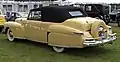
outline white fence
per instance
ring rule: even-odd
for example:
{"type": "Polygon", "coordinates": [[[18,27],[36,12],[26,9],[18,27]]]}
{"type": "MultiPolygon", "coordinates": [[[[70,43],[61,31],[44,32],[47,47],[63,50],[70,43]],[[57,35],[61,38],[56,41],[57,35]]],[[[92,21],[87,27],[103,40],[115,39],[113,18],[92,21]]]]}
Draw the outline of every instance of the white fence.
{"type": "Polygon", "coordinates": [[[2,1],[0,0],[0,4],[1,4],[0,8],[1,8],[4,14],[6,14],[6,12],[15,12],[24,13],[28,13],[30,9],[36,8],[44,6],[49,6],[51,4],[56,4],[60,5],[62,3],[58,1],[48,1],[34,2],[29,2],[31,1],[27,2],[21,2],[17,1],[19,2],[13,1],[2,1]]]}

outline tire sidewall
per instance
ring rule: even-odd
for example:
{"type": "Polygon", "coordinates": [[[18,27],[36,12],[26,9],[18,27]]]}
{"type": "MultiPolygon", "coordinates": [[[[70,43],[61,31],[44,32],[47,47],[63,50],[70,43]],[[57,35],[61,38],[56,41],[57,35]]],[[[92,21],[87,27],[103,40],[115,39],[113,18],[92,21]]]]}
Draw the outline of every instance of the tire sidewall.
{"type": "Polygon", "coordinates": [[[7,36],[8,40],[12,42],[13,40],[14,42],[14,34],[12,38],[11,36],[10,38],[10,33],[12,33],[13,35],[13,33],[9,28],[7,31],[7,36]]]}
{"type": "Polygon", "coordinates": [[[64,48],[63,47],[59,47],[53,46],[53,49],[54,51],[59,53],[64,51],[64,48]]]}

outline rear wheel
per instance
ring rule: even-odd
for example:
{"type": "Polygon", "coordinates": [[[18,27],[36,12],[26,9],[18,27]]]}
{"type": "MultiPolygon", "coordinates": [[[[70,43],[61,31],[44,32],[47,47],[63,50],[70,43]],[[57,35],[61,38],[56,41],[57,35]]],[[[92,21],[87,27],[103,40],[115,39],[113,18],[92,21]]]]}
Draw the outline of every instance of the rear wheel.
{"type": "Polygon", "coordinates": [[[63,47],[59,47],[53,46],[53,50],[57,52],[63,52],[64,50],[64,48],[63,47]]]}
{"type": "Polygon", "coordinates": [[[13,33],[9,28],[7,31],[7,37],[9,41],[14,41],[15,38],[14,37],[13,33]]]}

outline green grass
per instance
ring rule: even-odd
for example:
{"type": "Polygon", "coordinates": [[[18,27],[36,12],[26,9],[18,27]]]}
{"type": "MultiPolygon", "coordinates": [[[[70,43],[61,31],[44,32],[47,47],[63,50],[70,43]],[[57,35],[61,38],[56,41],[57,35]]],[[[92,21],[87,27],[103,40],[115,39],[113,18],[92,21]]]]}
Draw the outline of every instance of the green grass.
{"type": "Polygon", "coordinates": [[[108,44],[104,46],[94,48],[90,48],[76,49],[66,49],[66,51],[62,53],[57,53],[53,51],[51,47],[45,44],[44,44],[33,42],[26,40],[16,40],[16,42],[10,42],[7,40],[5,35],[0,35],[0,62],[120,62],[120,40],[119,42],[120,38],[120,27],[114,26],[113,29],[113,31],[117,33],[117,35],[118,39],[116,40],[114,44],[110,45],[108,44]]]}

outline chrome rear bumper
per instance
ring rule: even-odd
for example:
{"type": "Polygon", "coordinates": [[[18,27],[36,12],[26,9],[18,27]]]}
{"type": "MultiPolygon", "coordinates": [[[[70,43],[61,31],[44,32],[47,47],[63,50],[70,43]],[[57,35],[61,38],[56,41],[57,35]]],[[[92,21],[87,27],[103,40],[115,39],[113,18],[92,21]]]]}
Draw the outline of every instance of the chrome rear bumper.
{"type": "Polygon", "coordinates": [[[88,46],[95,46],[104,45],[106,43],[113,43],[113,41],[117,39],[116,34],[116,33],[112,34],[109,34],[109,38],[100,40],[101,41],[98,41],[93,38],[87,38],[86,41],[84,41],[83,45],[88,46]]]}

